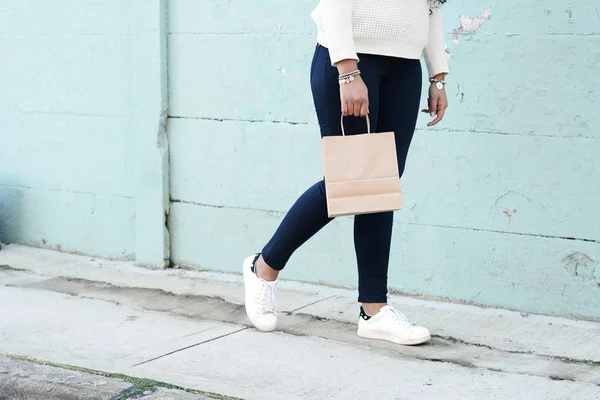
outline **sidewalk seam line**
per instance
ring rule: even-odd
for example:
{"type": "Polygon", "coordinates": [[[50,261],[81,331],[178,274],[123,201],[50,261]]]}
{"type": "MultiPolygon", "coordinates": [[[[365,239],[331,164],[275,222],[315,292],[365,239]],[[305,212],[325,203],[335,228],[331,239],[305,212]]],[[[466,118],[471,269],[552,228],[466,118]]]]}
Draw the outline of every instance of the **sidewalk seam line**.
{"type": "Polygon", "coordinates": [[[333,298],[337,296],[335,295],[331,295],[331,296],[318,300],[300,307],[291,311],[289,311],[290,316],[298,311],[308,307],[319,303],[333,298]]]}
{"type": "Polygon", "coordinates": [[[176,353],[208,343],[240,332],[249,329],[248,327],[244,327],[235,331],[212,338],[198,343],[181,348],[147,360],[134,364],[133,367],[139,366],[159,359],[176,353]]]}

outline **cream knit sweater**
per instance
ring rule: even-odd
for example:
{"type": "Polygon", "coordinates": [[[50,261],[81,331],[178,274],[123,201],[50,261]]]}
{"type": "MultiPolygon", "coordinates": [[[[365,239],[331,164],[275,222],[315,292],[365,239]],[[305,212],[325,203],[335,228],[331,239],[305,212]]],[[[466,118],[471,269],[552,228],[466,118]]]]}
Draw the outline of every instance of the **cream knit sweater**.
{"type": "Polygon", "coordinates": [[[441,13],[440,8],[434,8],[430,14],[429,0],[320,0],[319,4],[311,15],[318,27],[318,43],[328,48],[333,65],[343,59],[359,59],[357,53],[382,55],[413,59],[418,59],[424,54],[430,76],[449,72],[445,51],[441,13]]]}

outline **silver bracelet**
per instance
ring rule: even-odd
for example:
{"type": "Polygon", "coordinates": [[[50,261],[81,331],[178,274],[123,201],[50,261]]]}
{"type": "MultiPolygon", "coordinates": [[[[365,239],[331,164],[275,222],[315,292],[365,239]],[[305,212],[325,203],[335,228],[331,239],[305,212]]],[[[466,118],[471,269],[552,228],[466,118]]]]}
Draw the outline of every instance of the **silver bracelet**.
{"type": "Polygon", "coordinates": [[[338,80],[340,86],[347,84],[354,81],[356,76],[360,75],[361,74],[360,70],[356,70],[342,75],[339,75],[338,80]]]}
{"type": "Polygon", "coordinates": [[[437,89],[441,90],[445,88],[446,82],[445,80],[439,80],[434,78],[430,78],[429,81],[431,83],[435,83],[437,89]]]}

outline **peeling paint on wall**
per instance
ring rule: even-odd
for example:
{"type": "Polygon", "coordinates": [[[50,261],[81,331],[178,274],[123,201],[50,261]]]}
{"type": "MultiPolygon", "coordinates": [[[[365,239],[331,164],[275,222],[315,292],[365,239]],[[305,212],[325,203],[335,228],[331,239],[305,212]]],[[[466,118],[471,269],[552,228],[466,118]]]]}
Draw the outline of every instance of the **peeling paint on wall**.
{"type": "Polygon", "coordinates": [[[460,23],[460,27],[453,31],[451,37],[454,44],[458,44],[460,41],[460,36],[471,35],[477,33],[483,22],[487,20],[491,20],[491,9],[484,9],[480,15],[472,18],[468,16],[462,15],[459,18],[460,23]]]}
{"type": "Polygon", "coordinates": [[[571,275],[575,277],[579,277],[585,280],[592,280],[596,279],[595,274],[596,267],[598,266],[598,262],[593,259],[588,255],[580,252],[576,252],[569,255],[563,259],[564,267],[571,275]]]}
{"type": "Polygon", "coordinates": [[[449,60],[451,57],[451,53],[447,45],[445,43],[445,57],[449,60]]]}
{"type": "Polygon", "coordinates": [[[517,209],[516,208],[514,209],[505,209],[503,212],[504,215],[506,215],[509,221],[509,223],[513,221],[512,220],[513,216],[517,213],[517,209]]]}

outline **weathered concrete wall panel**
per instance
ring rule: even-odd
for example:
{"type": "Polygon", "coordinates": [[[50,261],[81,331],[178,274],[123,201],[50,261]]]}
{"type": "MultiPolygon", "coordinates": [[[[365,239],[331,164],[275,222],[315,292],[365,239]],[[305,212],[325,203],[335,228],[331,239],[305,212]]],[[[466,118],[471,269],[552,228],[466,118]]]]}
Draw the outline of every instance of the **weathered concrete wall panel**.
{"type": "MultiPolygon", "coordinates": [[[[390,289],[422,296],[451,299],[519,310],[529,312],[591,318],[600,318],[600,298],[597,294],[600,280],[597,261],[600,257],[600,251],[597,243],[479,231],[448,227],[426,226],[397,222],[394,228],[392,260],[389,277],[390,289]]],[[[172,253],[174,262],[183,266],[237,273],[241,267],[241,260],[261,247],[283,217],[283,213],[257,210],[211,207],[182,203],[173,203],[170,224],[174,233],[172,253]]],[[[285,278],[346,287],[357,287],[357,275],[353,250],[352,219],[344,218],[332,222],[296,253],[285,270],[285,278]]]]}
{"type": "Polygon", "coordinates": [[[121,0],[63,0],[48,2],[24,0],[0,4],[0,88],[0,233],[4,242],[15,242],[115,258],[136,258],[140,264],[162,267],[168,262],[168,242],[165,221],[168,204],[168,149],[165,130],[167,101],[166,82],[166,0],[139,1],[121,0]]]}
{"type": "Polygon", "coordinates": [[[0,213],[2,217],[0,228],[3,233],[3,241],[53,249],[62,251],[93,255],[117,259],[133,259],[134,255],[131,244],[135,238],[134,226],[135,216],[134,199],[120,196],[108,196],[97,194],[69,191],[0,186],[0,213]]]}
{"type": "MultiPolygon", "coordinates": [[[[449,80],[450,107],[443,123],[431,131],[425,127],[428,118],[421,119],[404,178],[405,209],[397,214],[390,277],[391,288],[411,293],[543,313],[600,318],[600,223],[598,185],[600,181],[600,120],[596,112],[600,81],[592,79],[600,66],[600,25],[595,4],[570,1],[535,3],[510,2],[488,4],[467,0],[453,0],[444,6],[446,40],[452,73],[449,80]]],[[[245,255],[262,247],[297,196],[322,175],[318,133],[308,81],[315,29],[309,15],[316,2],[257,1],[249,8],[245,2],[171,0],[169,17],[170,115],[172,217],[170,221],[174,262],[190,266],[234,272],[245,255]]],[[[287,278],[345,286],[357,285],[350,218],[338,220],[299,250],[284,273],[287,278]]]]}

